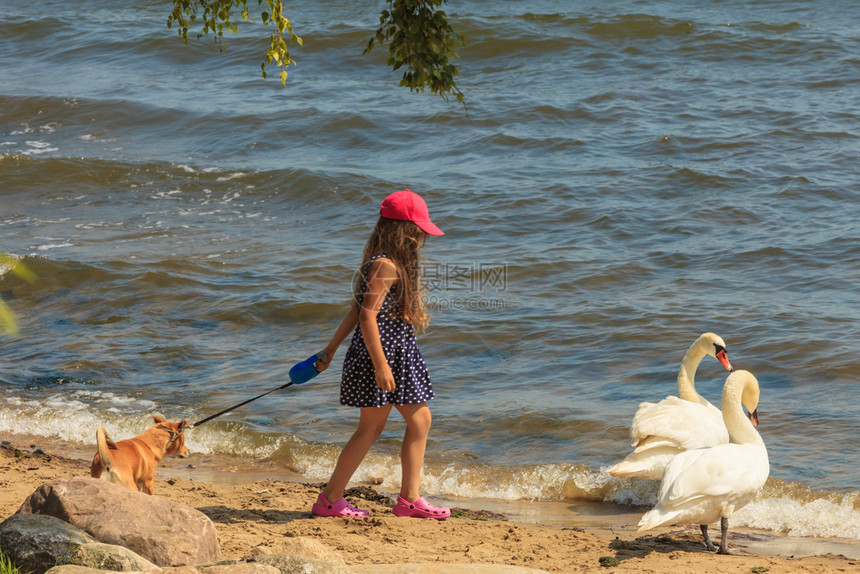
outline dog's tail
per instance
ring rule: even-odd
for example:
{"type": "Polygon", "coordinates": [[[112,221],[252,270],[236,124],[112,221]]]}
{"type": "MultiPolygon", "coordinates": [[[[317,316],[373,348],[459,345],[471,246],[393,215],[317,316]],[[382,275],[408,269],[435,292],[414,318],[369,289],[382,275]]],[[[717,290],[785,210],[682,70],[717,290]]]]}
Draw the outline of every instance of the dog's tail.
{"type": "Polygon", "coordinates": [[[93,461],[91,468],[91,476],[98,479],[106,470],[108,474],[107,478],[113,482],[116,482],[115,478],[116,471],[114,468],[114,462],[110,450],[117,448],[115,443],[109,438],[103,427],[100,424],[97,429],[97,447],[98,451],[93,461]]]}

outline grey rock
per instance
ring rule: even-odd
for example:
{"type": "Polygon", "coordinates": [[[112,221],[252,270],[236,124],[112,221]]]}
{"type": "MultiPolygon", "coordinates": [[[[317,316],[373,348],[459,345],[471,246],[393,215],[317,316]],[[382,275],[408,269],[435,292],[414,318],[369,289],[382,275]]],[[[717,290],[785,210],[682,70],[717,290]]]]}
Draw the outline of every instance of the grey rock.
{"type": "Polygon", "coordinates": [[[153,570],[156,565],[128,549],[121,546],[97,542],[82,545],[76,548],[68,562],[73,565],[85,566],[102,570],[127,572],[153,570]]]}
{"type": "MultiPolygon", "coordinates": [[[[231,565],[220,565],[198,566],[198,574],[281,574],[281,571],[277,568],[270,565],[253,563],[238,563],[231,565]]],[[[185,574],[183,573],[174,573],[167,569],[164,574],[185,574]]]]}
{"type": "Polygon", "coordinates": [[[0,550],[24,571],[30,571],[34,574],[42,574],[58,564],[68,563],[69,559],[78,546],[99,542],[85,532],[59,519],[49,516],[23,515],[12,515],[0,525],[0,550]]]}
{"type": "Polygon", "coordinates": [[[342,565],[303,556],[283,554],[271,554],[267,555],[260,555],[253,557],[257,564],[274,566],[280,574],[354,574],[354,571],[342,565]]]}
{"type": "Polygon", "coordinates": [[[75,565],[61,565],[48,570],[46,574],[161,574],[165,571],[157,567],[154,569],[141,572],[130,573],[128,572],[121,572],[110,570],[102,570],[85,566],[75,565]]]}
{"type": "Polygon", "coordinates": [[[132,572],[109,571],[74,565],[60,566],[50,569],[46,574],[281,574],[278,569],[268,565],[244,563],[221,563],[212,565],[188,566],[165,568],[154,567],[154,569],[132,572]]]}

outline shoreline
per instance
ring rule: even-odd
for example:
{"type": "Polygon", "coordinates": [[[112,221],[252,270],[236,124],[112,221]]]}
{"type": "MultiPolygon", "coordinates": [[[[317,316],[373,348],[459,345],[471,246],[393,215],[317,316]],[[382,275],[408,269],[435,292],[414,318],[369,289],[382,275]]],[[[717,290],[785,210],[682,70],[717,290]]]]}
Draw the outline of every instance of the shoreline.
{"type": "MultiPolygon", "coordinates": [[[[188,467],[188,459],[164,459],[156,477],[156,495],[196,508],[214,520],[224,558],[241,558],[258,545],[276,550],[285,537],[309,536],[334,549],[348,565],[421,563],[504,564],[556,572],[606,572],[599,559],[610,556],[619,562],[611,571],[650,572],[746,572],[757,566],[771,572],[847,572],[860,567],[860,553],[854,540],[785,537],[780,533],[739,528],[730,530],[729,546],[734,556],[716,556],[704,550],[698,527],[667,527],[641,535],[634,530],[640,513],[636,508],[603,505],[598,515],[596,503],[559,502],[515,503],[485,500],[443,501],[454,509],[456,516],[444,521],[395,518],[390,512],[389,493],[377,493],[371,486],[353,490],[370,499],[357,501],[373,513],[369,519],[324,519],[312,517],[309,510],[320,485],[283,478],[271,479],[271,472],[217,472],[188,467]]],[[[0,521],[15,513],[26,497],[42,484],[56,478],[89,475],[89,462],[55,446],[30,450],[35,441],[3,439],[12,443],[0,448],[0,521]]]]}

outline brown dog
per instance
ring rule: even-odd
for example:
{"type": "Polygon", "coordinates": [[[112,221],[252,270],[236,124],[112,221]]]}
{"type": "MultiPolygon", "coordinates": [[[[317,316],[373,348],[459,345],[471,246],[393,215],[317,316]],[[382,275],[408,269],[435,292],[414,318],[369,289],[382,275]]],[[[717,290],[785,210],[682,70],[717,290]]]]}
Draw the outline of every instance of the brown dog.
{"type": "Polygon", "coordinates": [[[184,430],[191,426],[184,420],[177,423],[166,421],[162,416],[154,416],[155,424],[139,436],[114,443],[107,435],[100,424],[97,430],[97,441],[98,451],[94,457],[91,467],[91,476],[99,479],[106,470],[111,482],[152,495],[154,490],[154,481],[157,465],[164,456],[188,457],[190,453],[184,445],[184,430]]]}

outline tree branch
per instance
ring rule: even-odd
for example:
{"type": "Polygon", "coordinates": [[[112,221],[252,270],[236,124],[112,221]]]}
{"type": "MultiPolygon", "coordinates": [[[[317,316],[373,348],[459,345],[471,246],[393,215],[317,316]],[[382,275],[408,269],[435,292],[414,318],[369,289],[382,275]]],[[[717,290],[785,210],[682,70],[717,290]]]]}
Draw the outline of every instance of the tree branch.
{"type": "MultiPolygon", "coordinates": [[[[394,70],[405,68],[399,86],[422,92],[426,89],[447,99],[453,94],[458,102],[464,103],[464,97],[454,79],[459,76],[459,68],[451,62],[458,56],[456,49],[465,44],[464,39],[454,31],[441,7],[448,0],[387,0],[388,8],[382,10],[378,28],[362,53],[367,54],[375,45],[388,43],[389,55],[387,63],[394,70]]],[[[166,22],[169,29],[176,25],[178,34],[187,46],[189,29],[202,24],[197,35],[198,40],[211,33],[220,51],[225,49],[223,31],[237,33],[238,27],[231,18],[231,10],[240,9],[242,21],[254,21],[249,13],[248,0],[173,0],[173,7],[166,22]]],[[[264,26],[272,25],[274,30],[270,37],[270,45],[261,64],[262,76],[267,78],[267,65],[275,64],[280,71],[281,84],[286,85],[287,68],[296,62],[291,58],[289,47],[294,43],[302,46],[302,39],[294,33],[291,22],[283,16],[283,0],[257,0],[257,7],[266,6],[259,15],[264,26]]]]}

